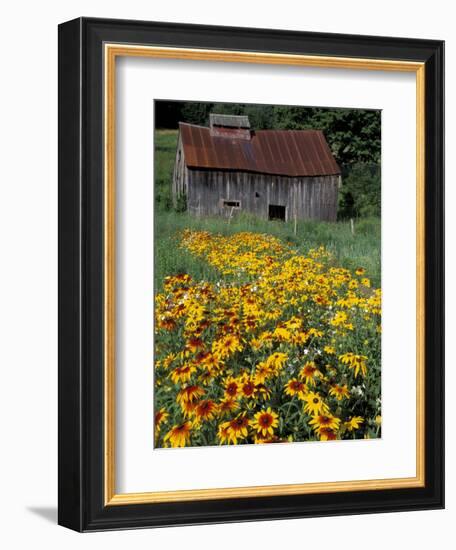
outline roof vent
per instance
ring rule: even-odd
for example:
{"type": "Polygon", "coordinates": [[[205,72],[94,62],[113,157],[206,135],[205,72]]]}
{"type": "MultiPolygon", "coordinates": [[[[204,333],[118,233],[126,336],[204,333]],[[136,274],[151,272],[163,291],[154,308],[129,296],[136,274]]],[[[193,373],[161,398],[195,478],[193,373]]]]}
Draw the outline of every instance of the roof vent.
{"type": "Polygon", "coordinates": [[[250,124],[248,116],[230,115],[219,114],[211,113],[209,116],[210,128],[216,127],[235,128],[246,129],[250,129],[250,124]]]}
{"type": "Polygon", "coordinates": [[[251,140],[250,124],[248,116],[213,114],[209,114],[210,130],[211,137],[229,138],[233,140],[251,140]]]}

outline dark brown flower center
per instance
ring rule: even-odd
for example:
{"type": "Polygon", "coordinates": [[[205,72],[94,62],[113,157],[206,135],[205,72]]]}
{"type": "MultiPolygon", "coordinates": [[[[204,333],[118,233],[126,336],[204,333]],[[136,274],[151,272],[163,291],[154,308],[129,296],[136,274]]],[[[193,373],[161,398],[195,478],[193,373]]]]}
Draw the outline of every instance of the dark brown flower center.
{"type": "Polygon", "coordinates": [[[272,423],[272,416],[268,414],[265,414],[260,417],[260,425],[263,427],[269,427],[272,423]]]}
{"type": "Polygon", "coordinates": [[[231,384],[229,384],[227,388],[227,393],[230,395],[235,395],[237,391],[237,384],[233,383],[231,384]]]}
{"type": "Polygon", "coordinates": [[[246,395],[250,395],[252,394],[254,390],[254,386],[251,382],[247,383],[243,386],[243,390],[246,395]]]}

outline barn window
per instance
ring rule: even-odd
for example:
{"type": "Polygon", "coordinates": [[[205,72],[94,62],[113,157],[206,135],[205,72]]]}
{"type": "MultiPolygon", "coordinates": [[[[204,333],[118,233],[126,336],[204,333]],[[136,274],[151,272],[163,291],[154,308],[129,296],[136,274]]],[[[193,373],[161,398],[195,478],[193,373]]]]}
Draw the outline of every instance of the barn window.
{"type": "Polygon", "coordinates": [[[224,199],[223,204],[225,207],[240,208],[240,201],[232,200],[225,200],[224,199]]]}
{"type": "Polygon", "coordinates": [[[286,208],[285,206],[269,204],[269,220],[280,220],[285,221],[286,217],[286,208]]]}

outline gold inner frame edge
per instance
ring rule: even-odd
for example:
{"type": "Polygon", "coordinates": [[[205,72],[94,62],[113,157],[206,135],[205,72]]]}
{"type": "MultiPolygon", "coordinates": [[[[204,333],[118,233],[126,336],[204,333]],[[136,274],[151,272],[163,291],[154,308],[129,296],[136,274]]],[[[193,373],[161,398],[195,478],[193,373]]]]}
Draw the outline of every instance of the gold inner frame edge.
{"type": "Polygon", "coordinates": [[[425,373],[424,352],[425,298],[424,294],[425,254],[425,134],[425,63],[418,62],[269,53],[145,46],[138,45],[104,44],[104,279],[104,505],[150,504],[154,503],[273,496],[425,487],[424,377],[425,373]],[[345,69],[408,72],[414,72],[416,76],[416,302],[416,477],[256,486],[115,494],[115,485],[115,254],[115,165],[116,75],[115,68],[116,58],[121,56],[251,63],[345,69]]]}

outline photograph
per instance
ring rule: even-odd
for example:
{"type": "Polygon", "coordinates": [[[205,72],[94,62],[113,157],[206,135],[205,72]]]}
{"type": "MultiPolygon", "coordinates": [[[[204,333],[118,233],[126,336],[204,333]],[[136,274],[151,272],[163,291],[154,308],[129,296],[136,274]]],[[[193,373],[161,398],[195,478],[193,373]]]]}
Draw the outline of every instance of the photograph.
{"type": "Polygon", "coordinates": [[[319,106],[274,105],[154,100],[154,182],[154,269],[155,313],[153,385],[150,390],[154,413],[154,448],[160,448],[377,439],[382,436],[381,367],[381,123],[381,109],[334,108],[319,106]]]}

